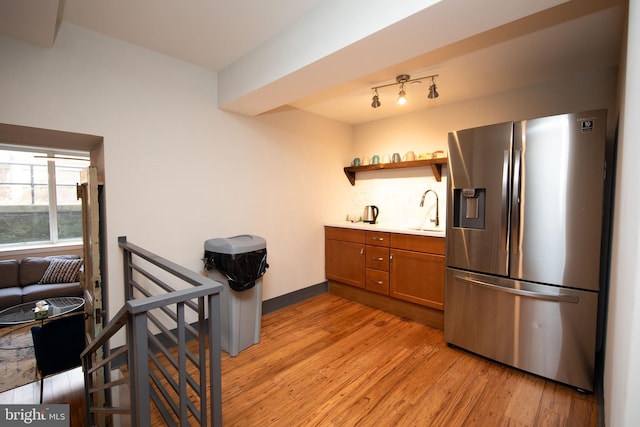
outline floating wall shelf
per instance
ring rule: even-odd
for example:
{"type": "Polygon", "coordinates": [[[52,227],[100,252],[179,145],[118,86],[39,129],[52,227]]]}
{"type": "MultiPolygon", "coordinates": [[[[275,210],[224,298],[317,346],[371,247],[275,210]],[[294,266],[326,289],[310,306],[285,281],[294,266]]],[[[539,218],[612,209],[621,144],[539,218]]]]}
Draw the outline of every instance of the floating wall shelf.
{"type": "Polygon", "coordinates": [[[344,172],[352,185],[355,185],[356,177],[357,172],[380,170],[421,167],[431,166],[435,178],[439,183],[441,180],[441,173],[442,165],[446,165],[448,160],[447,158],[439,158],[435,159],[408,161],[361,166],[350,166],[344,168],[344,172]]]}

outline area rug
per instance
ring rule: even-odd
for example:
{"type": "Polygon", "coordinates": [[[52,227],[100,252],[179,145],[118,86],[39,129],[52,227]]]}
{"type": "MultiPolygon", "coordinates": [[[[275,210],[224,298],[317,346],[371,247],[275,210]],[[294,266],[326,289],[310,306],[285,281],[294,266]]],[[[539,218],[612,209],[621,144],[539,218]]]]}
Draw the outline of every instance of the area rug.
{"type": "Polygon", "coordinates": [[[29,324],[0,328],[0,393],[38,380],[36,373],[36,365],[30,328],[34,323],[29,324]]]}

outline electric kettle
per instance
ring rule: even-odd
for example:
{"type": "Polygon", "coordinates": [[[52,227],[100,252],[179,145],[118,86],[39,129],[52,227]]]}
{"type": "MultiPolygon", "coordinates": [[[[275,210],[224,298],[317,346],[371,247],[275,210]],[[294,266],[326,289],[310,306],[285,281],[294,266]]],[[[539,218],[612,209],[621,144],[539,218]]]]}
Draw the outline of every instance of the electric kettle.
{"type": "Polygon", "coordinates": [[[365,206],[364,211],[362,216],[363,220],[363,222],[368,223],[375,224],[379,213],[379,210],[377,206],[373,205],[369,205],[365,206]]]}

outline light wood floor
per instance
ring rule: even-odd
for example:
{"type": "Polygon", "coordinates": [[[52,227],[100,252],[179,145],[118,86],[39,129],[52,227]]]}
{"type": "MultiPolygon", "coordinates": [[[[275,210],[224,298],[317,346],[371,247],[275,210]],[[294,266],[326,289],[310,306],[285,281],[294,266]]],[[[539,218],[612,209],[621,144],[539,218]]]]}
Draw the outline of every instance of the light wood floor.
{"type": "MultiPolygon", "coordinates": [[[[584,395],[569,387],[512,369],[459,350],[446,347],[442,332],[329,294],[325,294],[294,306],[263,316],[261,343],[243,351],[233,359],[223,352],[223,422],[225,426],[283,426],[306,425],[356,426],[598,426],[597,399],[592,395],[584,395]]],[[[72,426],[84,426],[82,375],[76,370],[74,375],[63,374],[67,379],[54,377],[45,379],[45,403],[71,403],[72,426]]],[[[38,401],[39,383],[0,394],[0,403],[34,403],[38,401]]]]}
{"type": "MultiPolygon", "coordinates": [[[[44,381],[43,403],[65,403],[70,404],[70,408],[71,426],[84,427],[86,424],[84,410],[84,379],[81,367],[72,370],[48,377],[44,381]]],[[[40,380],[2,393],[0,393],[0,404],[38,404],[40,396],[40,380]]]]}

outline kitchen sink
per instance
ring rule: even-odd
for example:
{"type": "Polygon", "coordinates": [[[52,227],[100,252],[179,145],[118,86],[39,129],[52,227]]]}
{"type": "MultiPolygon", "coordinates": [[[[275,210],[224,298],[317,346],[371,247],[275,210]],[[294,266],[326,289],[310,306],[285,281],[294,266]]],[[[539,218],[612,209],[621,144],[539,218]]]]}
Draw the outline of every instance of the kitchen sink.
{"type": "Polygon", "coordinates": [[[420,231],[431,232],[444,233],[445,230],[443,229],[432,228],[424,227],[410,227],[409,230],[420,231]]]}

